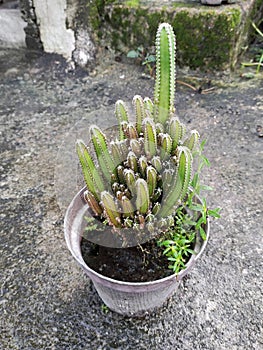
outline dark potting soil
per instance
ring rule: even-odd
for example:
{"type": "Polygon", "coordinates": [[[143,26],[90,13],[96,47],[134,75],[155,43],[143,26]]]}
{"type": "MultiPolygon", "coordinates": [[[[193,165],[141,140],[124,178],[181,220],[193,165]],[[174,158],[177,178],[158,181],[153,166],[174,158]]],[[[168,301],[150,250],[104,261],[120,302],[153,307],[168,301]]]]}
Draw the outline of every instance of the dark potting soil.
{"type": "Polygon", "coordinates": [[[172,274],[172,270],[168,269],[168,259],[163,255],[163,251],[157,246],[155,241],[150,241],[140,246],[125,248],[110,248],[91,243],[90,241],[83,239],[81,243],[81,249],[83,258],[87,265],[95,271],[103,275],[116,280],[131,282],[148,282],[166,277],[172,274]]]}

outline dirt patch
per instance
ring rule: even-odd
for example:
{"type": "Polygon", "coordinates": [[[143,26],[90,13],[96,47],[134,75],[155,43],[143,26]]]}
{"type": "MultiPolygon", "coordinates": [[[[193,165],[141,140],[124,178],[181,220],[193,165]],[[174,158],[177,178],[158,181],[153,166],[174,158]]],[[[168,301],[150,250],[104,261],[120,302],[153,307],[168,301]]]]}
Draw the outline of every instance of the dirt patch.
{"type": "Polygon", "coordinates": [[[163,251],[157,246],[156,241],[150,241],[140,246],[125,248],[110,248],[97,245],[86,240],[82,240],[81,247],[83,258],[87,265],[97,272],[113,279],[129,282],[147,282],[160,279],[168,276],[172,274],[172,270],[168,269],[168,262],[166,257],[162,253],[163,251]]]}

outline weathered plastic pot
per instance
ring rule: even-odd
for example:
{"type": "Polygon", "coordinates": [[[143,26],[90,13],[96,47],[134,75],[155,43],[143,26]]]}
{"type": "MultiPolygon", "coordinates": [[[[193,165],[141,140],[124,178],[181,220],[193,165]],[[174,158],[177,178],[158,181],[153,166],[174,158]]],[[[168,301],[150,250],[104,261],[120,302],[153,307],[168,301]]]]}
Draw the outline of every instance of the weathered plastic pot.
{"type": "Polygon", "coordinates": [[[81,251],[81,241],[82,237],[81,233],[85,227],[85,222],[82,217],[87,211],[88,207],[82,196],[84,189],[82,189],[73,199],[67,210],[65,217],[64,224],[65,237],[67,245],[71,253],[92,281],[99,295],[105,304],[112,310],[123,315],[134,316],[138,316],[150,311],[161,306],[177,289],[182,279],[191,269],[199,258],[206,246],[209,234],[209,221],[205,228],[207,238],[204,242],[197,234],[194,250],[196,254],[192,255],[185,268],[177,275],[173,275],[157,280],[149,282],[128,282],[116,280],[104,276],[94,271],[87,265],[83,259],[81,251]]]}

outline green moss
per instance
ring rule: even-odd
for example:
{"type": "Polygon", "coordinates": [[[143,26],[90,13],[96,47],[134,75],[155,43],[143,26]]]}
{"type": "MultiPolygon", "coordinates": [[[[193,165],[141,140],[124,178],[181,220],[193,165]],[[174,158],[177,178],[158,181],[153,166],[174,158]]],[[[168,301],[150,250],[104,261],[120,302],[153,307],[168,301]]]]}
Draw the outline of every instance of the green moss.
{"type": "Polygon", "coordinates": [[[124,4],[131,7],[135,7],[135,8],[139,7],[140,3],[140,1],[138,0],[128,0],[124,2],[124,4]]]}
{"type": "Polygon", "coordinates": [[[213,8],[206,8],[199,6],[198,10],[189,11],[183,3],[180,8],[178,2],[169,8],[150,8],[138,6],[140,0],[127,0],[119,6],[114,0],[109,1],[97,0],[90,9],[92,27],[100,39],[107,43],[116,50],[128,51],[142,45],[146,49],[154,45],[155,35],[159,23],[165,21],[169,22],[173,25],[177,39],[177,61],[179,65],[193,68],[210,69],[223,69],[231,66],[235,53],[233,48],[237,40],[240,31],[241,15],[241,9],[234,7],[225,7],[225,9],[219,11],[213,8]],[[111,7],[107,5],[114,3],[111,7]]]}

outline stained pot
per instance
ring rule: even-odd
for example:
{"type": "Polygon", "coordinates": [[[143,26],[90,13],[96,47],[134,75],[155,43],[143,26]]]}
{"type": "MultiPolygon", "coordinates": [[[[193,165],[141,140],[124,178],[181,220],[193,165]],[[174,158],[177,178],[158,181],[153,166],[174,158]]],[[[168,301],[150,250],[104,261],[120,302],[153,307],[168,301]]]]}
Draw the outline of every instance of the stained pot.
{"type": "MultiPolygon", "coordinates": [[[[67,210],[64,222],[64,228],[66,243],[71,253],[81,267],[92,281],[99,295],[103,301],[111,310],[123,315],[132,316],[138,316],[151,311],[163,305],[164,303],[177,289],[184,276],[190,271],[200,257],[206,246],[209,235],[209,220],[204,228],[206,233],[207,239],[204,241],[197,233],[194,249],[196,254],[192,255],[185,268],[176,275],[174,274],[164,278],[148,282],[136,282],[120,281],[104,276],[90,268],[83,259],[81,251],[81,241],[83,236],[83,232],[87,224],[83,218],[88,213],[88,206],[83,197],[84,188],[74,197],[67,210]]],[[[201,202],[197,196],[197,202],[201,202]]]]}

